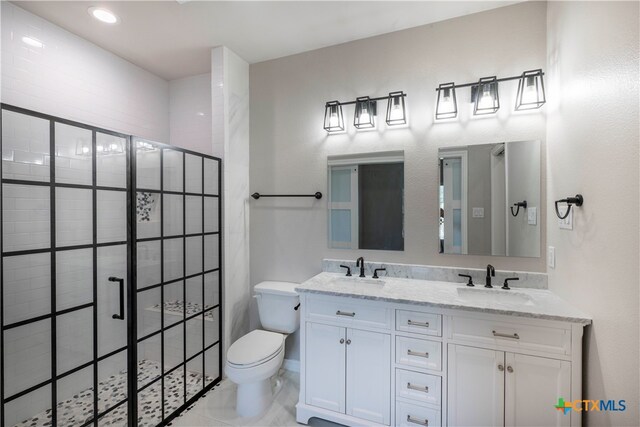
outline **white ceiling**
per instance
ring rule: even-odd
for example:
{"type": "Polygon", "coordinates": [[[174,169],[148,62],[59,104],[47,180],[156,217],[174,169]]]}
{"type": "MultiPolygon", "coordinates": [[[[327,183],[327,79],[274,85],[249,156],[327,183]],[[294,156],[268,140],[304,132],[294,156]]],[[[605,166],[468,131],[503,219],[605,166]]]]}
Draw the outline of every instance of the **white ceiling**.
{"type": "Polygon", "coordinates": [[[210,47],[225,45],[250,63],[254,63],[452,18],[512,4],[519,1],[270,1],[192,1],[182,4],[175,1],[13,1],[17,5],[82,37],[151,72],[168,80],[210,72],[210,47]],[[109,25],[98,22],[86,13],[89,6],[102,6],[116,13],[122,19],[118,25],[109,25]]]}

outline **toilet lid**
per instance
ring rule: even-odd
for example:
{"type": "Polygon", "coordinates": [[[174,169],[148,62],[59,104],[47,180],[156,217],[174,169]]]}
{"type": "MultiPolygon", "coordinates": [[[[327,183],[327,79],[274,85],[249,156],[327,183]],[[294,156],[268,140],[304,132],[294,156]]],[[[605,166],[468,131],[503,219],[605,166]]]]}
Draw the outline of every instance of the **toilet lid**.
{"type": "Polygon", "coordinates": [[[282,349],[284,342],[284,335],[279,333],[260,330],[255,330],[240,338],[234,343],[230,347],[227,354],[227,361],[234,365],[240,365],[247,367],[259,364],[264,361],[271,358],[282,349]]]}

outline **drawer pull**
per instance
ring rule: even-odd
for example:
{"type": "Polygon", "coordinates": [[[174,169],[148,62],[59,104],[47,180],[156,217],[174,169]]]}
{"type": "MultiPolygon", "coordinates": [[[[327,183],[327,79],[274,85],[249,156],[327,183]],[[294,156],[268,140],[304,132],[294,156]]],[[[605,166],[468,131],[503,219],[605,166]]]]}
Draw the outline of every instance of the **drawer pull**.
{"type": "Polygon", "coordinates": [[[419,391],[427,393],[429,392],[429,387],[427,386],[420,386],[414,385],[409,382],[407,384],[407,388],[413,390],[419,391]]]}
{"type": "Polygon", "coordinates": [[[409,349],[408,351],[407,349],[407,354],[411,356],[417,356],[422,357],[429,358],[429,353],[427,352],[416,352],[409,349]]]}
{"type": "Polygon", "coordinates": [[[336,313],[336,315],[340,316],[353,317],[355,316],[355,312],[345,312],[338,310],[336,313]]]}
{"type": "Polygon", "coordinates": [[[420,425],[427,426],[428,426],[428,420],[426,419],[417,419],[410,415],[407,415],[407,422],[420,425]]]}
{"type": "Polygon", "coordinates": [[[512,339],[516,339],[516,340],[520,339],[519,335],[517,333],[511,334],[506,334],[497,332],[494,330],[493,329],[492,333],[494,337],[498,337],[512,339]]]}
{"type": "Polygon", "coordinates": [[[429,322],[417,322],[412,320],[408,320],[407,323],[408,325],[412,326],[416,326],[429,328],[429,322]]]}

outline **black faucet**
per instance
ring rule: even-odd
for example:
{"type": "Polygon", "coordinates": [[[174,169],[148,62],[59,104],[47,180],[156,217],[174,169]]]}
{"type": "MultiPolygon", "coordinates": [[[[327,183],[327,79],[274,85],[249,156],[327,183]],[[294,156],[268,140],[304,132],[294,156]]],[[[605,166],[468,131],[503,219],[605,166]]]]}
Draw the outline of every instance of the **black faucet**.
{"type": "Polygon", "coordinates": [[[492,288],[491,281],[491,277],[495,277],[495,268],[490,264],[487,265],[486,276],[486,281],[485,288],[492,288]]]}
{"type": "Polygon", "coordinates": [[[378,271],[385,271],[386,273],[386,268],[379,268],[374,270],[374,273],[372,277],[373,279],[377,279],[379,278],[378,273],[378,271]]]}
{"type": "Polygon", "coordinates": [[[364,271],[364,259],[363,257],[359,257],[356,262],[356,267],[360,267],[360,273],[359,277],[362,278],[366,277],[365,276],[364,271]]]}

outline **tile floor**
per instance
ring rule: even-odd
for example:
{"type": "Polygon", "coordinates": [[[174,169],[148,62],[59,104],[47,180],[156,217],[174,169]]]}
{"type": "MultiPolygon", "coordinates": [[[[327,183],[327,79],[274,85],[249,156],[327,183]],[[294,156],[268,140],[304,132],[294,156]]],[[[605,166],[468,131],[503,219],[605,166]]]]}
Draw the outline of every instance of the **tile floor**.
{"type": "MultiPolygon", "coordinates": [[[[236,385],[226,379],[200,399],[189,409],[185,411],[171,423],[172,427],[234,426],[257,426],[261,427],[272,426],[297,426],[295,407],[298,401],[299,387],[299,373],[281,370],[279,385],[274,386],[274,402],[264,415],[253,418],[241,418],[235,413],[236,385]]],[[[321,419],[311,418],[309,425],[317,427],[334,427],[339,425],[321,419]]]]}
{"type": "MultiPolygon", "coordinates": [[[[57,407],[58,425],[64,427],[81,425],[92,418],[93,406],[93,390],[90,388],[75,395],[69,399],[58,403],[57,407]]],[[[127,375],[126,370],[109,377],[99,383],[99,411],[103,412],[126,398],[127,375]]],[[[145,427],[157,426],[161,420],[159,392],[160,381],[155,386],[151,386],[139,393],[139,427],[145,427]]],[[[177,370],[165,377],[165,411],[170,412],[178,408],[183,402],[184,384],[181,370],[177,370]]],[[[143,360],[138,363],[138,382],[143,384],[154,378],[160,376],[160,363],[148,360],[143,360]]],[[[127,406],[125,402],[99,420],[99,425],[123,427],[126,423],[127,406]]],[[[51,409],[45,411],[19,423],[14,427],[46,427],[51,425],[51,409]]],[[[202,389],[203,384],[201,373],[187,372],[186,384],[188,396],[192,396],[202,389]]],[[[208,381],[213,380],[207,376],[208,381]]]]}

